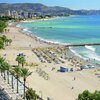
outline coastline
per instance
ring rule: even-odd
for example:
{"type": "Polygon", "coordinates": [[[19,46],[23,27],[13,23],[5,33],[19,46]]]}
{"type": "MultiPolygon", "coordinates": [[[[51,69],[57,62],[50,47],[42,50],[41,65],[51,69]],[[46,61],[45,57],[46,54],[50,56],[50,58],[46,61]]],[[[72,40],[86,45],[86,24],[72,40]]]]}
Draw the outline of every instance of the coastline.
{"type": "MultiPolygon", "coordinates": [[[[73,54],[73,57],[77,57],[79,60],[83,60],[83,62],[86,62],[88,66],[89,63],[90,65],[93,64],[94,66],[99,64],[94,64],[92,63],[92,60],[91,61],[88,58],[84,58],[80,55],[75,52],[75,51],[71,50],[71,47],[70,46],[74,47],[72,45],[74,44],[69,44],[67,43],[67,44],[64,44],[64,43],[57,43],[52,41],[48,41],[48,40],[43,39],[41,37],[39,37],[33,34],[35,34],[28,30],[29,29],[23,28],[21,26],[16,26],[19,25],[20,23],[15,24],[14,26],[16,27],[19,28],[19,32],[20,32],[36,40],[35,41],[39,41],[40,43],[46,43],[47,45],[49,45],[49,46],[54,46],[55,47],[55,46],[68,46],[70,53],[73,54]],[[68,46],[69,45],[69,46],[68,46]]],[[[80,46],[82,45],[80,44],[80,46]]],[[[22,22],[23,23],[23,22],[22,22]]]]}
{"type": "MultiPolygon", "coordinates": [[[[43,39],[33,34],[35,34],[30,31],[28,29],[25,28],[23,28],[19,26],[16,26],[19,25],[20,23],[15,24],[14,27],[19,28],[19,31],[20,33],[24,34],[30,37],[36,41],[39,41],[40,43],[46,43],[48,45],[48,48],[50,45],[51,47],[57,47],[58,46],[58,47],[62,47],[62,46],[68,46],[68,49],[69,49],[69,54],[67,54],[72,56],[72,58],[77,58],[80,61],[84,62],[83,65],[89,65],[90,64],[91,65],[91,61],[88,60],[82,57],[81,55],[78,54],[77,55],[75,51],[71,50],[71,47],[67,45],[71,45],[72,44],[56,43],[57,42],[50,41],[43,39]]],[[[95,66],[95,63],[94,66],[95,66]]],[[[41,19],[40,19],[41,20],[41,19]]],[[[22,23],[23,23],[23,22],[22,23]]],[[[26,23],[26,22],[25,22],[26,23]]],[[[73,44],[72,45],[73,45],[73,44]]]]}
{"type": "MultiPolygon", "coordinates": [[[[14,27],[19,28],[19,32],[26,35],[30,37],[36,41],[40,42],[40,44],[43,43],[47,45],[46,47],[63,47],[61,46],[65,47],[64,46],[68,47],[71,54],[73,54],[73,57],[78,58],[80,62],[81,60],[86,63],[82,65],[93,65],[97,67],[100,65],[100,64],[96,63],[92,63],[95,62],[91,59],[91,61],[89,58],[85,58],[75,52],[76,51],[71,50],[70,46],[71,47],[74,47],[74,45],[72,44],[70,44],[66,43],[68,44],[64,43],[58,43],[51,41],[50,41],[43,39],[42,38],[35,35],[33,34],[35,33],[33,33],[26,28],[22,28],[21,26],[16,26],[19,25],[21,23],[22,23],[24,22],[20,22],[18,23],[14,23],[13,27],[14,25],[14,27]],[[92,62],[92,61],[93,61],[94,62],[92,62]],[[72,45],[73,45],[73,46],[72,46],[72,45]]],[[[45,19],[48,20],[50,19],[45,19]]],[[[41,20],[40,18],[39,20],[41,20]]],[[[26,23],[26,22],[25,21],[25,23],[26,23]]],[[[81,44],[80,45],[81,47],[81,44]]],[[[76,44],[76,46],[77,46],[77,45],[76,44]]],[[[88,45],[87,44],[87,46],[88,46],[88,45]]],[[[31,49],[32,49],[32,48],[31,47],[31,49]]]]}
{"type": "MultiPolygon", "coordinates": [[[[45,62],[45,63],[40,62],[40,61],[36,55],[32,52],[32,49],[35,48],[41,50],[42,47],[44,51],[46,51],[47,49],[48,52],[44,52],[45,54],[49,52],[52,50],[54,52],[55,50],[56,52],[60,51],[59,55],[60,54],[63,52],[64,55],[66,53],[62,51],[64,50],[65,48],[61,45],[50,45],[47,43],[41,42],[30,36],[25,34],[26,33],[20,32],[23,30],[14,26],[15,27],[8,27],[10,30],[10,32],[4,34],[9,38],[11,38],[13,42],[12,42],[11,46],[6,47],[5,50],[1,50],[0,53],[1,55],[5,57],[8,62],[12,65],[17,65],[16,58],[16,57],[19,53],[23,53],[26,55],[27,65],[25,65],[25,68],[27,68],[34,73],[27,79],[27,83],[26,85],[32,88],[41,96],[42,95],[38,92],[41,91],[42,91],[43,96],[44,100],[46,100],[48,96],[54,100],[63,100],[61,99],[66,100],[66,98],[69,100],[73,100],[77,98],[78,94],[83,91],[83,90],[88,88],[88,89],[93,91],[96,89],[100,89],[98,78],[96,78],[94,71],[95,69],[89,69],[81,71],[77,71],[64,73],[62,74],[63,73],[56,71],[62,66],[66,67],[67,68],[72,68],[76,69],[79,68],[78,64],[80,64],[81,60],[72,53],[71,55],[70,52],[71,51],[67,52],[66,62],[64,63],[55,64],[54,62],[50,63],[45,62]],[[37,71],[37,67],[39,70],[39,68],[47,73],[50,79],[49,80],[45,80],[37,71]],[[29,66],[33,63],[37,63],[39,65],[37,66],[29,66]],[[73,79],[75,76],[76,80],[74,82],[73,79]],[[52,70],[53,66],[56,69],[52,70]],[[3,55],[6,54],[6,57],[3,55]],[[87,83],[88,81],[89,85],[87,83]],[[74,87],[74,89],[71,88],[74,87]],[[31,43],[31,48],[30,46],[31,43]],[[94,80],[95,82],[92,81],[94,80]],[[56,51],[57,49],[58,51],[56,51]],[[68,57],[70,58],[67,58],[68,57]]],[[[83,63],[85,64],[84,61],[83,63]]],[[[68,50],[70,49],[66,49],[68,50]]]]}
{"type": "MultiPolygon", "coordinates": [[[[61,45],[62,46],[67,45],[62,43],[62,44],[61,43],[57,43],[57,42],[49,41],[35,35],[34,35],[34,33],[32,34],[32,32],[28,30],[27,28],[23,28],[21,26],[18,26],[20,23],[18,23],[14,25],[16,27],[19,28],[21,33],[25,34],[26,35],[30,36],[31,37],[36,39],[36,41],[39,41],[44,43],[47,43],[48,45],[55,45],[58,46],[61,45]]],[[[21,22],[22,23],[22,22],[21,22]]],[[[25,23],[26,23],[26,22],[25,23]]]]}

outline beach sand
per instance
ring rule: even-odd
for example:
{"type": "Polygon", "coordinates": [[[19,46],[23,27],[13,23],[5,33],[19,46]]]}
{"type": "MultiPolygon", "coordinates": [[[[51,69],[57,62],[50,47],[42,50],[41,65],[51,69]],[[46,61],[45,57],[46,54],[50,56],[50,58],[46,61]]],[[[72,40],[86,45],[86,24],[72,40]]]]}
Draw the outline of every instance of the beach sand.
{"type": "MultiPolygon", "coordinates": [[[[32,75],[27,78],[27,83],[26,85],[33,89],[45,100],[47,100],[47,97],[51,98],[51,100],[74,100],[79,96],[77,95],[85,90],[89,90],[92,92],[94,92],[96,90],[100,90],[100,79],[94,74],[97,73],[94,71],[98,69],[87,69],[82,71],[78,71],[65,73],[58,72],[57,70],[59,70],[60,66],[74,67],[72,66],[71,66],[69,61],[66,60],[65,63],[56,64],[54,63],[41,63],[37,56],[32,52],[32,48],[44,48],[54,46],[56,45],[50,45],[46,43],[44,43],[22,33],[19,28],[13,27],[7,27],[11,30],[10,31],[9,33],[5,33],[5,35],[13,41],[11,45],[6,47],[4,50],[0,50],[0,55],[4,57],[11,65],[17,65],[16,58],[19,53],[24,53],[26,58],[26,60],[28,64],[24,66],[29,69],[32,73],[33,71],[32,75]],[[46,73],[49,78],[48,80],[44,79],[46,78],[42,76],[36,71],[38,66],[38,68],[39,68],[46,73]],[[39,65],[37,66],[30,66],[31,63],[36,63],[39,65]],[[56,69],[52,70],[53,66],[56,69]]],[[[97,71],[98,74],[100,72],[98,71],[97,71]]]]}

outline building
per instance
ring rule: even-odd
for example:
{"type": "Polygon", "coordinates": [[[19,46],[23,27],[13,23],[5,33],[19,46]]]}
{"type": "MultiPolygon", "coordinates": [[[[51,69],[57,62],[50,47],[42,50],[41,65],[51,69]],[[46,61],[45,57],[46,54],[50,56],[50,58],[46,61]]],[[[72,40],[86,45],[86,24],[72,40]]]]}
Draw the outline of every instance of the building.
{"type": "Polygon", "coordinates": [[[11,17],[16,18],[20,17],[19,16],[18,12],[14,10],[13,12],[12,10],[11,17]]]}

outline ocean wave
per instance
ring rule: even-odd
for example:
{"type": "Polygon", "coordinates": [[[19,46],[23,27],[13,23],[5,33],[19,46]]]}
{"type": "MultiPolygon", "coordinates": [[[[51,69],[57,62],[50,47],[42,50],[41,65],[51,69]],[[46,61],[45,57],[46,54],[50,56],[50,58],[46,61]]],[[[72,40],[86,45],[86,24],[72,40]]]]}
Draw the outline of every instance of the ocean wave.
{"type": "Polygon", "coordinates": [[[91,60],[91,61],[94,60],[94,61],[100,61],[100,56],[97,53],[93,52],[92,50],[90,51],[89,50],[84,50],[84,51],[82,51],[82,52],[81,51],[79,52],[79,51],[75,50],[71,47],[69,48],[71,50],[71,52],[73,52],[77,56],[85,60],[91,60]],[[81,53],[80,52],[81,52],[81,53]],[[82,53],[83,52],[83,53],[82,53]]]}
{"type": "Polygon", "coordinates": [[[70,51],[72,52],[77,56],[83,59],[86,59],[83,57],[78,53],[77,52],[77,51],[72,48],[74,47],[69,47],[70,51]]]}
{"type": "Polygon", "coordinates": [[[15,26],[21,28],[21,25],[18,24],[15,26]]]}
{"type": "Polygon", "coordinates": [[[100,61],[100,56],[95,53],[89,53],[91,52],[87,53],[87,55],[86,56],[92,60],[95,60],[100,61]]]}
{"type": "Polygon", "coordinates": [[[53,28],[55,27],[31,27],[34,29],[44,29],[53,28]]]}
{"type": "Polygon", "coordinates": [[[32,33],[28,28],[25,28],[24,27],[23,32],[27,33],[25,32],[32,33]]]}
{"type": "MultiPolygon", "coordinates": [[[[30,35],[34,37],[34,36],[38,39],[44,42],[55,44],[66,45],[70,44],[68,43],[62,43],[61,41],[49,40],[48,38],[48,40],[41,37],[35,35],[36,33],[37,32],[33,32],[31,31],[27,28],[23,28],[23,29],[22,33],[23,32],[26,34],[30,35]],[[35,34],[34,34],[34,33],[35,33],[35,34]]],[[[19,25],[17,26],[21,28],[21,26],[19,25]]]]}
{"type": "Polygon", "coordinates": [[[37,38],[38,39],[45,42],[49,43],[56,44],[66,45],[66,43],[63,43],[59,41],[51,40],[47,39],[49,40],[39,37],[40,36],[36,36],[37,38]]]}
{"type": "MultiPolygon", "coordinates": [[[[63,43],[59,41],[51,40],[48,39],[48,40],[41,37],[35,35],[36,33],[37,32],[33,32],[31,31],[27,28],[23,28],[22,32],[24,32],[24,33],[33,37],[35,36],[38,40],[48,43],[56,44],[67,45],[67,43],[63,43]],[[35,33],[35,34],[34,34],[34,33],[35,33]]],[[[19,27],[19,26],[18,25],[18,27],[19,27]]],[[[20,25],[20,27],[21,27],[21,26],[20,25]]]]}
{"type": "Polygon", "coordinates": [[[90,50],[94,52],[95,52],[96,49],[92,46],[90,46],[86,45],[85,48],[90,50]]]}

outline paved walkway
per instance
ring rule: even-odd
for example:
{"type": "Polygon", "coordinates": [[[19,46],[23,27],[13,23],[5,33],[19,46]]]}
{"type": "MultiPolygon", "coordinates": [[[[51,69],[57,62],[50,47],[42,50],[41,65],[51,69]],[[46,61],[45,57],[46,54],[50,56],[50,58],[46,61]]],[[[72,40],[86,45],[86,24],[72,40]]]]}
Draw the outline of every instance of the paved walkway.
{"type": "Polygon", "coordinates": [[[20,99],[22,98],[13,90],[9,84],[7,84],[7,80],[6,82],[0,74],[0,100],[22,100],[24,99],[20,99]]]}

